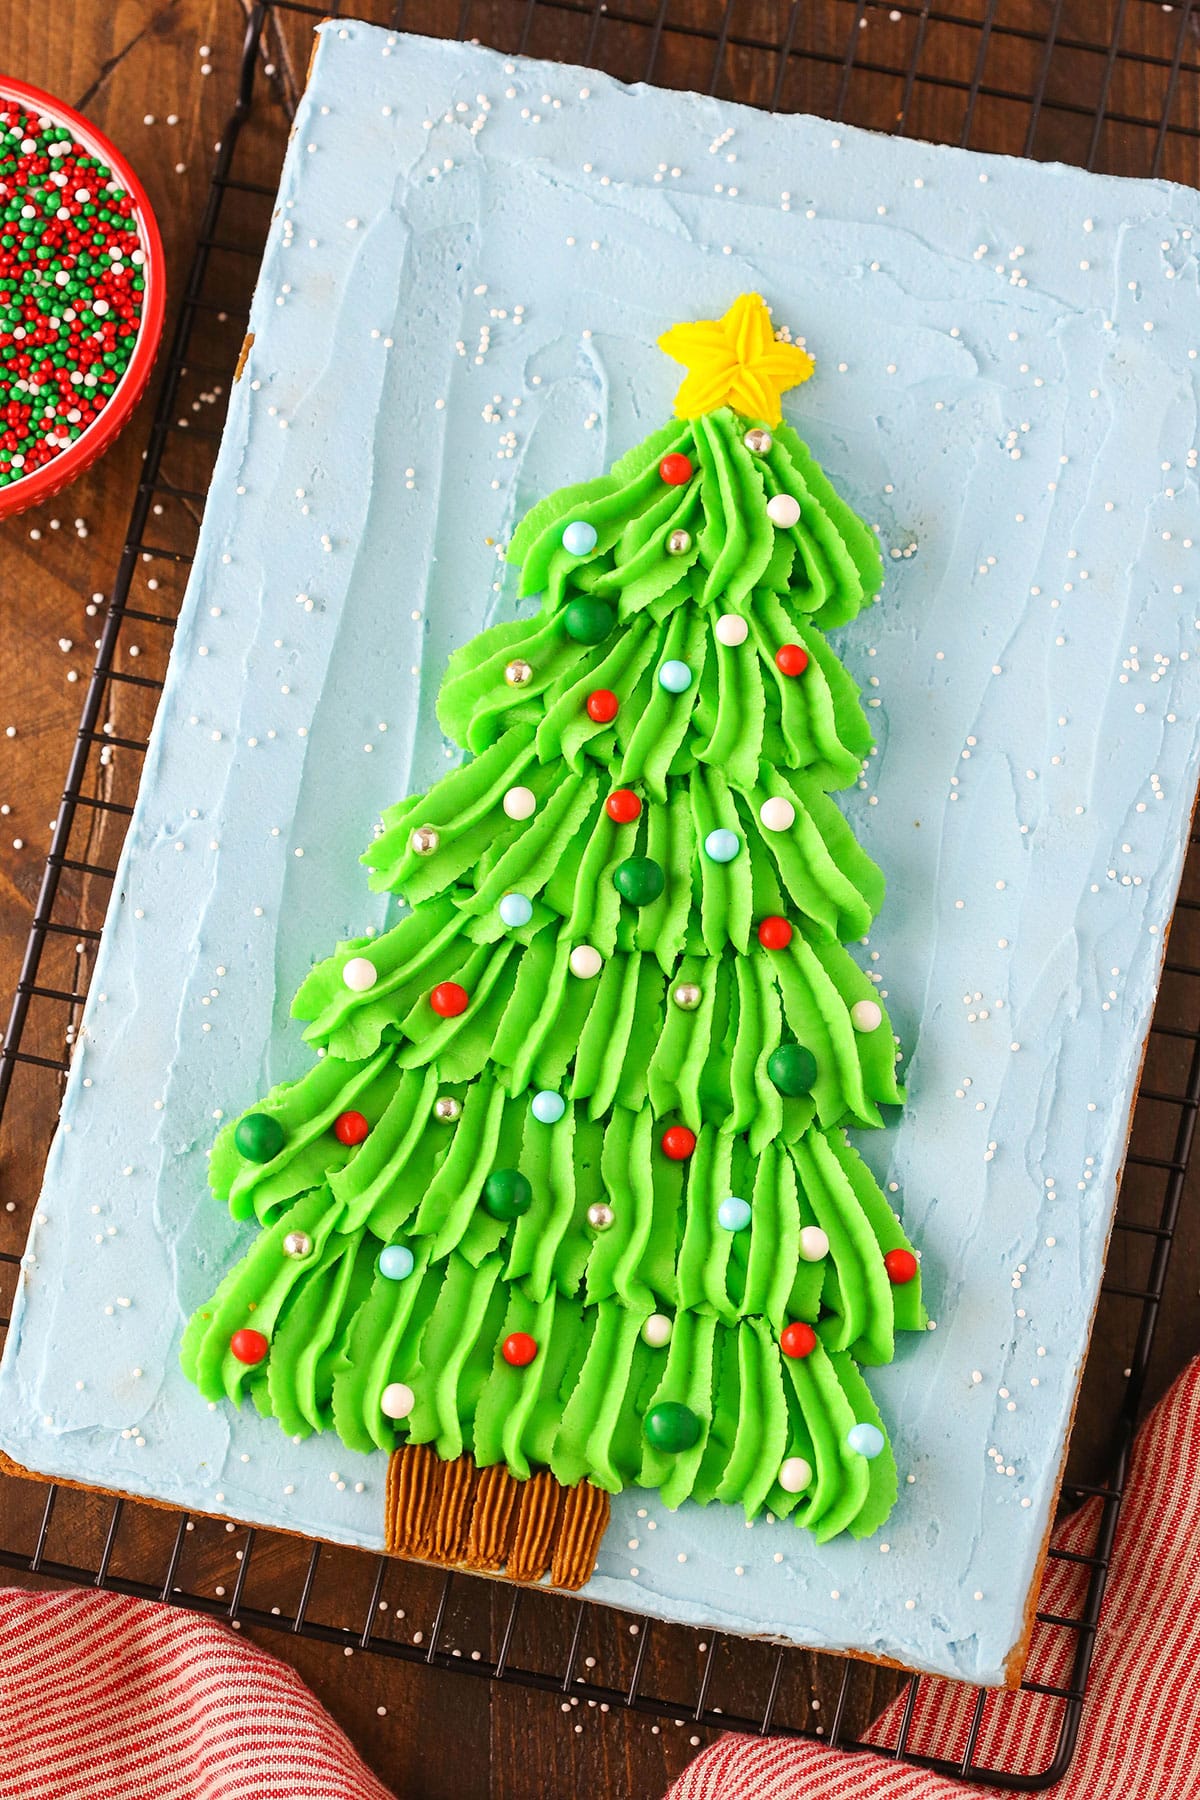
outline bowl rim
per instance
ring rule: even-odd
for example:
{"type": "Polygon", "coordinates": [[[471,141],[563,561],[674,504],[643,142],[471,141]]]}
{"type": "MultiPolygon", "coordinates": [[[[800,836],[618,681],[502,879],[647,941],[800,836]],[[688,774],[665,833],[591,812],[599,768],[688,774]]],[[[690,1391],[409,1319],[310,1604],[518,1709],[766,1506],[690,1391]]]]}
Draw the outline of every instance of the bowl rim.
{"type": "Polygon", "coordinates": [[[13,99],[31,111],[46,113],[68,126],[87,151],[107,165],[131,197],[145,256],[143,302],[137,335],[130,361],[107,404],[74,442],[40,468],[0,489],[0,519],[52,496],[106,448],[124,426],[141,397],[161,339],[165,312],[166,290],[164,249],[155,214],[143,185],[125,156],[98,127],[60,98],[24,81],[0,72],[0,103],[13,99]]]}

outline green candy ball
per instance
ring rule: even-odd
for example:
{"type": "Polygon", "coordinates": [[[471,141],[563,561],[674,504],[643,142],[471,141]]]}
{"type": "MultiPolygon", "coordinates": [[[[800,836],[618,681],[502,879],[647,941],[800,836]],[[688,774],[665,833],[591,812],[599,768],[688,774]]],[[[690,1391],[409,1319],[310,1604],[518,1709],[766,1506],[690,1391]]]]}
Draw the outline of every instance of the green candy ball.
{"type": "Polygon", "coordinates": [[[802,1044],[781,1045],[769,1055],[767,1062],[767,1072],[772,1082],[781,1093],[789,1097],[798,1097],[810,1091],[817,1080],[817,1064],[813,1053],[802,1044]]]}
{"type": "Polygon", "coordinates": [[[677,1453],[693,1448],[701,1436],[701,1421],[691,1409],[679,1402],[667,1401],[653,1406],[644,1414],[643,1425],[646,1438],[653,1448],[666,1452],[677,1453]]]}
{"type": "Polygon", "coordinates": [[[652,903],[662,894],[666,879],[661,865],[652,859],[645,857],[632,857],[621,862],[613,872],[613,884],[624,900],[639,907],[652,903]]]}
{"type": "Polygon", "coordinates": [[[532,1188],[527,1178],[517,1170],[502,1169],[493,1171],[485,1180],[482,1196],[483,1207],[494,1219],[510,1221],[524,1214],[532,1204],[532,1188]]]}
{"type": "Polygon", "coordinates": [[[600,643],[610,634],[616,623],[615,609],[605,601],[592,598],[580,598],[572,601],[564,608],[563,621],[567,635],[576,642],[591,645],[600,643]]]}
{"type": "Polygon", "coordinates": [[[242,1118],[235,1127],[234,1138],[236,1148],[247,1159],[256,1163],[265,1163],[273,1159],[283,1148],[285,1141],[284,1128],[276,1118],[263,1113],[251,1113],[242,1118]]]}

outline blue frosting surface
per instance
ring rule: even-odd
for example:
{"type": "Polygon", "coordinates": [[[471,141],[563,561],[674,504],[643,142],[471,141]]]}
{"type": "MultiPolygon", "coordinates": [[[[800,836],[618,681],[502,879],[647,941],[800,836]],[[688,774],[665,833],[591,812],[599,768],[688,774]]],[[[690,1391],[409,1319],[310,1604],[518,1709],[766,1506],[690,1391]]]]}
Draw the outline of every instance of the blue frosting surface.
{"type": "Polygon", "coordinates": [[[459,752],[440,737],[433,704],[449,651],[516,604],[500,552],[518,515],[544,492],[595,474],[668,417],[680,372],[653,345],[675,320],[718,316],[741,290],[758,289],[817,357],[817,375],[784,405],[839,489],[879,531],[888,571],[883,598],[837,640],[870,705],[879,748],[844,810],[888,880],[888,899],[861,961],[880,982],[907,1052],[908,1107],[890,1131],[858,1136],[920,1249],[933,1329],[870,1376],[902,1470],[899,1504],[877,1538],[816,1546],[804,1532],[717,1506],[668,1513],[653,1492],[620,1495],[587,1595],[661,1616],[887,1657],[994,1683],[1022,1635],[1096,1297],[1130,1104],[1186,841],[1200,746],[1200,595],[1197,588],[1197,195],[1184,189],[874,137],[808,117],[772,117],[706,98],[624,87],[594,72],[328,24],[292,141],[251,322],[255,342],[237,387],[0,1373],[0,1445],[29,1468],[379,1548],[386,1457],[351,1455],[331,1437],[294,1443],[272,1422],[203,1403],[177,1367],[182,1322],[253,1235],[208,1194],[205,1157],[220,1118],[309,1064],[288,1004],[314,957],[388,918],[357,860],[384,804],[437,778],[459,752]]]}

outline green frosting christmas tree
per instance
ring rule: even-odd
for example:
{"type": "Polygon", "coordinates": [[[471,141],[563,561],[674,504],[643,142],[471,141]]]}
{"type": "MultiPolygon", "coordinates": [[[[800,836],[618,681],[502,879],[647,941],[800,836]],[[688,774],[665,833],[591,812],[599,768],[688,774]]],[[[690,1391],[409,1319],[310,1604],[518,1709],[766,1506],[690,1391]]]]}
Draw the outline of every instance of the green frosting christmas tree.
{"type": "Polygon", "coordinates": [[[779,394],[812,372],[805,351],[776,337],[761,299],[742,295],[722,320],[674,327],[660,342],[690,369],[671,421],[595,480],[554,493],[525,516],[508,550],[537,616],[488,629],[453,656],[439,698],[441,724],[472,756],[426,794],[399,802],[365,856],[373,887],[400,895],[410,910],[386,935],[343,944],[305,980],[293,1007],[322,1058],[223,1130],[211,1155],[214,1192],[263,1230],[186,1330],[183,1366],[206,1397],[251,1400],[293,1435],[331,1428],[354,1450],[428,1445],[445,1462],[612,1493],[630,1485],[792,1517],[819,1537],[875,1531],[896,1499],[896,1465],[861,1367],[891,1360],[895,1331],[924,1328],[917,1257],[845,1129],[881,1126],[880,1104],[900,1103],[894,1036],[870,981],[843,946],[869,931],[885,885],[829,794],[856,782],[871,740],[856,688],[822,634],[853,619],[882,580],[876,543],[780,416],[779,394]]]}

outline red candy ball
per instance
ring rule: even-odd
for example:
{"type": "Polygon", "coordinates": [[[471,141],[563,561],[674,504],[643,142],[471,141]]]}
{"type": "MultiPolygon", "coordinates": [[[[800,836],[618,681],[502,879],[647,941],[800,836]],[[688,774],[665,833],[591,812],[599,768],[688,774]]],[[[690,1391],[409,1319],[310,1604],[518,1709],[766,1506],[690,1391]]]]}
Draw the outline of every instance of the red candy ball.
{"type": "Polygon", "coordinates": [[[642,804],[636,793],[628,789],[619,789],[610,794],[605,803],[608,814],[617,823],[631,823],[638,818],[642,809],[642,804]]]}
{"type": "Polygon", "coordinates": [[[268,1355],[269,1346],[267,1338],[260,1332],[252,1328],[243,1327],[234,1332],[230,1340],[230,1351],[238,1361],[251,1366],[262,1363],[268,1355]]]}
{"type": "Polygon", "coordinates": [[[787,919],[780,916],[768,916],[761,921],[758,930],[759,941],[765,949],[783,949],[789,945],[793,934],[793,928],[787,919]]]}
{"type": "Polygon", "coordinates": [[[352,1147],[364,1141],[370,1130],[369,1122],[362,1113],[354,1110],[349,1110],[339,1114],[334,1123],[334,1132],[339,1141],[344,1145],[352,1147]]]}
{"type": "Polygon", "coordinates": [[[777,666],[784,675],[794,677],[803,674],[808,665],[809,658],[807,652],[802,646],[794,644],[784,644],[776,653],[775,659],[777,666]]]}
{"type": "Polygon", "coordinates": [[[903,1248],[896,1248],[885,1254],[884,1263],[889,1279],[894,1285],[904,1285],[914,1279],[918,1271],[918,1261],[912,1252],[903,1248]]]}
{"type": "Polygon", "coordinates": [[[529,1333],[517,1331],[507,1336],[501,1347],[502,1358],[510,1365],[516,1367],[527,1367],[535,1358],[538,1352],[537,1342],[529,1333]]]}
{"type": "Polygon", "coordinates": [[[468,1005],[469,997],[466,990],[459,983],[447,981],[436,985],[430,995],[430,1004],[434,1011],[442,1017],[453,1017],[462,1013],[468,1005]]]}
{"type": "Polygon", "coordinates": [[[659,468],[660,477],[667,485],[685,485],[690,479],[693,472],[693,466],[690,460],[684,453],[669,453],[660,461],[659,468]]]}
{"type": "Polygon", "coordinates": [[[685,1126],[671,1126],[664,1132],[661,1142],[662,1151],[669,1159],[679,1161],[685,1160],[691,1156],[695,1148],[696,1142],[695,1134],[685,1126]]]}
{"type": "Polygon", "coordinates": [[[784,1328],[779,1342],[783,1353],[790,1358],[799,1359],[807,1357],[815,1348],[817,1341],[816,1333],[808,1323],[801,1321],[793,1321],[784,1328]]]}
{"type": "Polygon", "coordinates": [[[586,709],[592,721],[600,723],[610,723],[616,716],[619,704],[616,694],[606,689],[598,689],[587,696],[586,709]]]}

